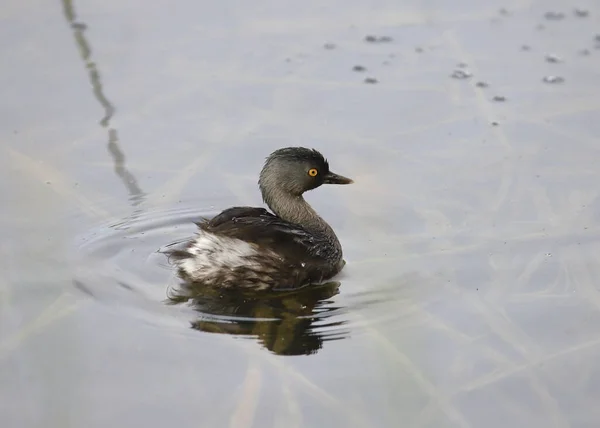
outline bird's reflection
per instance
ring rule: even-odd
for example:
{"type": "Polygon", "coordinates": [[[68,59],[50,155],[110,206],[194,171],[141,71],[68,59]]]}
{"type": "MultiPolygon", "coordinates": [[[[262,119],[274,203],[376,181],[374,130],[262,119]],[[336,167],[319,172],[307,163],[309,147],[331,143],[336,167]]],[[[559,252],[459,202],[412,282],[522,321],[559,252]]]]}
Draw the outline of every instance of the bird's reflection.
{"type": "Polygon", "coordinates": [[[326,341],[343,339],[349,334],[344,327],[345,322],[328,320],[333,314],[338,314],[342,308],[334,304],[331,299],[339,292],[340,282],[330,282],[290,292],[264,293],[252,293],[219,289],[201,288],[189,282],[182,282],[177,290],[172,291],[168,299],[173,304],[187,302],[200,314],[198,318],[190,323],[192,328],[204,332],[226,334],[257,339],[265,348],[278,355],[307,355],[314,354],[320,350],[326,341]]]}

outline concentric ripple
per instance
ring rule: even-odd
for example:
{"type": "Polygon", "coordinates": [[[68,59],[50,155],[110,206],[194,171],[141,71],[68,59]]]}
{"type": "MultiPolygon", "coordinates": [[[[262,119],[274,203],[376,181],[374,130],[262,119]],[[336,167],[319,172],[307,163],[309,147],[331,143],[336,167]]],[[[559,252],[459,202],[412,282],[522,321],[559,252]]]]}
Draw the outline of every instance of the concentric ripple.
{"type": "Polygon", "coordinates": [[[203,217],[209,218],[216,214],[216,210],[200,210],[192,208],[179,208],[170,210],[138,211],[126,218],[100,225],[75,241],[74,272],[74,287],[81,293],[111,309],[125,312],[162,327],[180,326],[207,333],[217,333],[256,340],[271,352],[283,355],[311,354],[317,352],[326,342],[347,337],[348,331],[341,316],[345,311],[336,301],[335,297],[339,292],[340,282],[333,282],[292,292],[263,294],[253,294],[219,290],[197,290],[187,298],[176,301],[169,299],[170,291],[181,288],[182,284],[168,258],[167,251],[182,244],[193,236],[196,227],[193,223],[203,217]]]}

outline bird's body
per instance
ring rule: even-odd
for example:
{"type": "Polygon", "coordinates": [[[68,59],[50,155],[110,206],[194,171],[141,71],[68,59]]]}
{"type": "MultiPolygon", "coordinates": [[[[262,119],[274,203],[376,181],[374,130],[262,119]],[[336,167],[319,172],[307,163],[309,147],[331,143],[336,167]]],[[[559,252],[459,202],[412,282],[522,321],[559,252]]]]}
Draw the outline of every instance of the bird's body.
{"type": "Polygon", "coordinates": [[[173,252],[181,276],[187,280],[211,287],[269,290],[293,289],[328,279],[337,274],[344,265],[341,245],[333,230],[312,208],[302,197],[302,193],[326,183],[337,184],[349,184],[351,180],[330,172],[327,162],[318,151],[301,148],[287,148],[275,151],[267,160],[261,173],[259,184],[264,200],[274,213],[258,207],[233,207],[225,210],[213,218],[199,222],[197,236],[182,250],[173,252]]]}

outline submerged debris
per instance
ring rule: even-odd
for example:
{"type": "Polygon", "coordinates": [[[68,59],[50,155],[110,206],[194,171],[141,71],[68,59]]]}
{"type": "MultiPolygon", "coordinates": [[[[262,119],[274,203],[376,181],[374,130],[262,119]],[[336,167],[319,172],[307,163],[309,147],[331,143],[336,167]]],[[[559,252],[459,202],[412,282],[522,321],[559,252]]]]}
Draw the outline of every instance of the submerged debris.
{"type": "Polygon", "coordinates": [[[589,56],[591,53],[592,52],[588,49],[583,49],[579,51],[579,54],[583,56],[589,56]]]}
{"type": "Polygon", "coordinates": [[[497,95],[493,97],[492,100],[496,102],[502,102],[506,101],[506,97],[504,96],[497,95]]]}
{"type": "Polygon", "coordinates": [[[378,80],[376,78],[370,77],[368,77],[364,79],[364,83],[370,84],[374,84],[378,83],[378,80]]]}
{"type": "Polygon", "coordinates": [[[352,69],[353,71],[358,72],[363,72],[367,70],[367,68],[361,65],[355,65],[352,69]]]}
{"type": "Polygon", "coordinates": [[[558,56],[553,54],[549,54],[545,56],[545,60],[550,63],[559,63],[563,62],[562,58],[561,58],[558,56]]]}
{"type": "Polygon", "coordinates": [[[531,49],[532,48],[528,45],[525,44],[521,46],[521,50],[524,51],[530,51],[531,49]]]}
{"type": "Polygon", "coordinates": [[[459,79],[467,79],[471,77],[472,77],[472,73],[466,70],[461,69],[457,69],[456,71],[455,69],[451,75],[452,78],[459,79]]]}
{"type": "Polygon", "coordinates": [[[549,11],[544,14],[544,18],[548,20],[561,20],[565,18],[565,14],[561,12],[559,12],[549,11]]]}
{"type": "Polygon", "coordinates": [[[479,81],[478,81],[475,86],[480,88],[484,88],[489,87],[489,84],[487,82],[479,81]]]}
{"type": "Polygon", "coordinates": [[[388,43],[393,41],[392,37],[387,36],[383,36],[367,35],[364,40],[367,42],[372,43],[388,43]]]}
{"type": "Polygon", "coordinates": [[[562,77],[558,76],[546,76],[541,80],[545,83],[556,84],[562,83],[566,80],[562,77]]]}
{"type": "Polygon", "coordinates": [[[328,50],[332,50],[336,48],[337,47],[336,44],[332,43],[325,43],[323,47],[328,50]]]}
{"type": "Polygon", "coordinates": [[[576,8],[573,10],[575,16],[580,17],[588,17],[589,15],[589,11],[584,9],[576,8]]]}

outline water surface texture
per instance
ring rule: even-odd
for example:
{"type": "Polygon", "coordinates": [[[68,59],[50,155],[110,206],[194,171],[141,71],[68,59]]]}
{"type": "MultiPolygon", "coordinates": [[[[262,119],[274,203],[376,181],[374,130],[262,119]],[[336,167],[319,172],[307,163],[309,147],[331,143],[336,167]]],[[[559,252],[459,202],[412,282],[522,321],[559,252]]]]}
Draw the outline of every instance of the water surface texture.
{"type": "Polygon", "coordinates": [[[116,427],[255,427],[590,428],[600,426],[600,201],[600,8],[596,2],[541,1],[264,1],[8,1],[0,5],[1,114],[0,177],[0,426],[13,428],[116,427]],[[184,303],[168,304],[166,295],[178,282],[164,252],[194,235],[194,221],[234,205],[261,205],[256,181],[264,158],[275,148],[300,144],[322,150],[333,170],[356,180],[352,186],[331,186],[310,192],[306,199],[337,230],[348,265],[335,281],[314,289],[258,298],[210,292],[184,303]]]}

